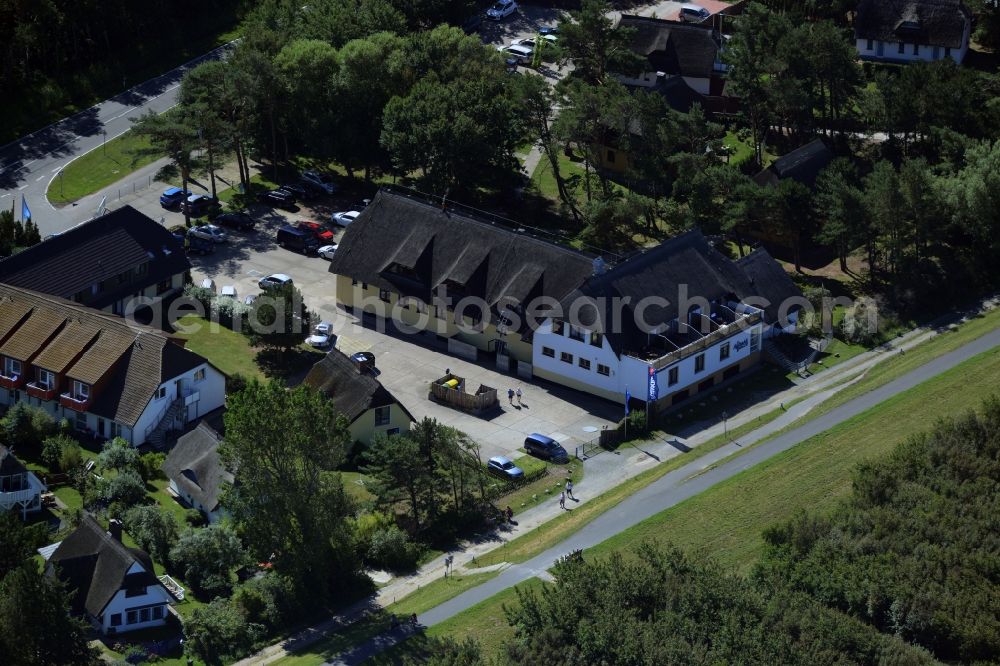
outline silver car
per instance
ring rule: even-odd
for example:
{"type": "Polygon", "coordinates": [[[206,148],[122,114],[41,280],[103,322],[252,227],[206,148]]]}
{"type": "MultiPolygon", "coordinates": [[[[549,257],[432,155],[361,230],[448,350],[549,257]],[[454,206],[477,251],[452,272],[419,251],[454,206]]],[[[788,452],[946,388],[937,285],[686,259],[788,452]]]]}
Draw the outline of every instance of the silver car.
{"type": "Polygon", "coordinates": [[[228,241],[228,236],[221,228],[211,224],[192,227],[189,231],[189,235],[195,237],[213,241],[217,243],[228,241]]]}

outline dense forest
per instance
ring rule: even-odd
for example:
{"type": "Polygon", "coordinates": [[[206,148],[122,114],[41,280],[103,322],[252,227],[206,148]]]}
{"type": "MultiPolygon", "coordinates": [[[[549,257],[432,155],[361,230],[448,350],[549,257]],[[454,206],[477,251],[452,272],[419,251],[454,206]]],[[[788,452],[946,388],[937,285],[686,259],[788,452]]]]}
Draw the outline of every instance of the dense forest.
{"type": "Polygon", "coordinates": [[[506,648],[505,663],[582,664],[666,664],[744,663],[793,664],[875,663],[916,664],[944,662],[996,663],[1000,652],[1000,439],[1000,399],[986,400],[980,411],[939,423],[932,431],[910,438],[885,459],[869,461],[856,471],[852,495],[830,515],[804,514],[764,532],[768,547],[748,579],[724,572],[710,562],[696,561],[679,550],[642,545],[635,552],[594,561],[567,557],[553,571],[557,581],[540,592],[519,590],[518,602],[505,610],[518,638],[506,648]]]}

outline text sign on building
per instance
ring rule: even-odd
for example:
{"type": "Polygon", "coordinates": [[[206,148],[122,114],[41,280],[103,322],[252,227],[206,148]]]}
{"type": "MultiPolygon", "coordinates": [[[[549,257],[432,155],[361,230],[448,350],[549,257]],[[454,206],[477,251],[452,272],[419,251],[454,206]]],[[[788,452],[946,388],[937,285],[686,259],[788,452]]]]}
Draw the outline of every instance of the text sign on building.
{"type": "Polygon", "coordinates": [[[737,353],[749,345],[749,337],[748,337],[738,341],[734,344],[734,349],[737,353]]]}

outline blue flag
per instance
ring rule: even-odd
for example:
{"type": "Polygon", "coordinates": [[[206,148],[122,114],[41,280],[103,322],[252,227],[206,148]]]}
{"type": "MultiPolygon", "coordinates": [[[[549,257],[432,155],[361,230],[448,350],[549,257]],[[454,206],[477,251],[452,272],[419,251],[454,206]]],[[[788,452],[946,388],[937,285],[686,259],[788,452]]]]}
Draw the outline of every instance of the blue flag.
{"type": "Polygon", "coordinates": [[[648,372],[648,389],[647,398],[649,402],[654,402],[658,397],[658,385],[656,373],[653,367],[649,365],[648,372]]]}
{"type": "Polygon", "coordinates": [[[22,194],[22,211],[21,213],[22,221],[27,221],[31,219],[31,213],[30,209],[27,204],[24,196],[22,194]]]}
{"type": "Polygon", "coordinates": [[[625,416],[629,416],[629,403],[631,398],[630,393],[628,388],[626,386],[625,395],[625,416]]]}

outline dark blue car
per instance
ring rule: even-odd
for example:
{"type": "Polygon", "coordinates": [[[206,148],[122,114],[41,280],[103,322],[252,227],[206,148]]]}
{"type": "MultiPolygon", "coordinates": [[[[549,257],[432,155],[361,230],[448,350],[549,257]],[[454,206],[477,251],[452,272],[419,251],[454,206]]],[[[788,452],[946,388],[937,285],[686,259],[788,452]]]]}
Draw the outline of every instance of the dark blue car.
{"type": "Polygon", "coordinates": [[[160,198],[160,203],[163,208],[173,208],[178,206],[191,194],[187,191],[176,187],[170,187],[164,191],[160,198]]]}

